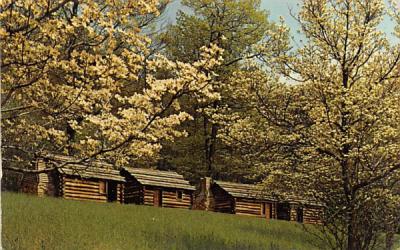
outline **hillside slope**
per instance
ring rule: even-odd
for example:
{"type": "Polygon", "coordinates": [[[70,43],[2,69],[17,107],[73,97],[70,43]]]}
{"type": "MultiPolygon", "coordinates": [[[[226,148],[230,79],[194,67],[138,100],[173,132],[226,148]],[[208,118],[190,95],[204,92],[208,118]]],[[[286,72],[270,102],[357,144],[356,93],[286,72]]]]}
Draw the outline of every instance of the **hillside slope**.
{"type": "Polygon", "coordinates": [[[268,222],[262,219],[200,211],[192,211],[177,209],[156,208],[145,206],[110,204],[102,204],[91,202],[70,201],[53,198],[40,198],[21,194],[9,193],[2,193],[2,242],[4,249],[285,249],[321,249],[312,245],[313,239],[303,232],[300,224],[281,221],[272,221],[268,222]]]}

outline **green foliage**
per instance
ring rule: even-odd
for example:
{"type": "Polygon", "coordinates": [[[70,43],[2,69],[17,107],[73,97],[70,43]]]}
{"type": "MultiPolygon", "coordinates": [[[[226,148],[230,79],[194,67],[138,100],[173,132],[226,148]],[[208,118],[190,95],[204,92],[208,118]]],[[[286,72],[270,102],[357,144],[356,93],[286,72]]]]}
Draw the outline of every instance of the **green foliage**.
{"type": "Polygon", "coordinates": [[[234,71],[251,61],[265,61],[272,62],[276,56],[288,49],[288,29],[281,23],[275,23],[268,20],[268,13],[260,8],[260,0],[186,0],[181,3],[189,9],[187,12],[179,11],[176,25],[171,25],[165,33],[161,34],[159,38],[166,46],[165,53],[168,58],[185,62],[193,62],[199,58],[199,47],[215,44],[224,50],[222,55],[223,63],[217,67],[211,83],[213,87],[221,96],[221,100],[201,103],[194,99],[187,99],[182,108],[193,116],[194,120],[183,124],[181,128],[189,132],[189,138],[180,138],[173,142],[164,144],[162,163],[188,173],[189,178],[195,180],[205,174],[224,179],[247,181],[250,169],[243,166],[244,160],[235,154],[230,146],[223,144],[218,137],[220,129],[224,127],[226,123],[222,114],[241,106],[232,99],[232,87],[230,77],[234,71]]]}
{"type": "Polygon", "coordinates": [[[187,13],[180,11],[177,18],[177,24],[170,27],[168,31],[163,37],[167,45],[168,52],[172,57],[189,61],[195,61],[199,56],[199,48],[210,43],[215,43],[222,48],[225,49],[224,58],[227,61],[233,60],[250,51],[252,46],[262,40],[271,24],[267,20],[268,14],[265,10],[260,10],[260,0],[250,0],[242,1],[230,0],[214,1],[204,0],[200,1],[186,0],[181,3],[191,9],[194,13],[187,13]]]}
{"type": "Polygon", "coordinates": [[[238,149],[238,154],[247,155],[265,176],[265,187],[288,197],[294,194],[303,197],[312,197],[325,205],[324,218],[326,229],[334,238],[330,243],[332,249],[372,249],[380,234],[397,230],[400,202],[398,179],[400,179],[400,115],[400,84],[399,80],[400,46],[390,44],[385,34],[378,28],[386,13],[384,0],[313,1],[305,0],[297,17],[302,31],[307,40],[304,46],[292,51],[285,57],[281,57],[282,63],[277,81],[262,69],[237,72],[231,80],[234,90],[232,95],[246,105],[248,112],[240,111],[233,115],[231,126],[226,126],[225,137],[227,143],[238,149]]]}
{"type": "Polygon", "coordinates": [[[11,193],[3,193],[2,198],[2,234],[3,248],[8,249],[149,249],[279,249],[285,250],[294,249],[299,250],[322,249],[312,245],[313,238],[304,232],[299,224],[280,221],[273,221],[267,222],[261,219],[200,211],[191,211],[179,209],[156,208],[145,206],[109,204],[101,204],[90,202],[68,201],[61,199],[43,198],[11,193]]]}

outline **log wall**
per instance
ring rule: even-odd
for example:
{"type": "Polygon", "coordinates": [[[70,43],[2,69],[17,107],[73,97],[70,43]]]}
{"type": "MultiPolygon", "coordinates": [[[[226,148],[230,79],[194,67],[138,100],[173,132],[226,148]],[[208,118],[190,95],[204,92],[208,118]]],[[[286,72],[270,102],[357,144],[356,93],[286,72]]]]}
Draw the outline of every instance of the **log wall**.
{"type": "MultiPolygon", "coordinates": [[[[113,182],[108,180],[88,179],[80,179],[75,177],[69,176],[61,176],[61,183],[60,188],[62,193],[62,197],[66,199],[78,200],[82,200],[102,202],[108,202],[107,195],[107,190],[100,190],[100,186],[105,184],[106,181],[113,182]]],[[[117,199],[116,201],[120,203],[123,202],[123,185],[119,182],[116,187],[117,191],[117,199]]]]}
{"type": "Polygon", "coordinates": [[[124,185],[124,203],[144,204],[142,203],[144,202],[143,197],[144,197],[143,186],[133,178],[129,176],[126,177],[126,182],[124,185]]]}
{"type": "Polygon", "coordinates": [[[216,185],[211,186],[212,198],[213,199],[209,202],[212,204],[211,207],[212,211],[226,213],[234,213],[234,199],[226,192],[216,185]]]}
{"type": "Polygon", "coordinates": [[[117,202],[122,204],[123,202],[124,204],[124,184],[122,183],[118,183],[117,186],[117,202]]]}
{"type": "Polygon", "coordinates": [[[154,193],[159,191],[157,190],[161,190],[161,206],[163,207],[176,208],[187,208],[187,209],[191,208],[192,204],[192,192],[187,190],[174,189],[170,188],[161,188],[149,186],[145,186],[143,190],[143,204],[145,205],[149,205],[154,206],[154,193]],[[177,191],[181,191],[182,193],[182,198],[180,199],[177,198],[177,191]]]}
{"type": "Polygon", "coordinates": [[[244,215],[248,215],[252,216],[265,218],[269,219],[277,217],[276,216],[276,206],[274,202],[261,201],[259,200],[251,199],[239,198],[235,198],[235,214],[244,215]],[[264,203],[265,205],[265,214],[262,213],[263,205],[264,203]]]}
{"type": "Polygon", "coordinates": [[[322,215],[321,217],[322,210],[320,207],[314,206],[307,206],[303,208],[303,223],[308,224],[322,224],[322,219],[321,221],[322,215]]]}
{"type": "Polygon", "coordinates": [[[290,221],[298,221],[297,218],[298,220],[297,215],[297,206],[295,206],[291,205],[290,210],[290,221]]]}
{"type": "Polygon", "coordinates": [[[301,222],[307,224],[320,224],[322,223],[321,218],[321,213],[322,211],[320,207],[316,206],[312,206],[308,205],[302,206],[294,204],[291,204],[290,209],[290,220],[292,221],[296,221],[301,222]],[[303,213],[302,217],[303,221],[298,221],[298,214],[297,209],[301,207],[303,213]]]}
{"type": "Polygon", "coordinates": [[[58,187],[57,189],[59,179],[56,172],[55,171],[51,171],[51,172],[44,173],[40,173],[38,176],[38,181],[37,192],[38,196],[57,196],[58,194],[58,187]]]}
{"type": "Polygon", "coordinates": [[[30,194],[34,194],[37,195],[38,188],[38,175],[36,174],[29,173],[25,173],[22,178],[21,191],[22,192],[30,194]]]}
{"type": "Polygon", "coordinates": [[[100,180],[94,180],[80,179],[72,177],[62,176],[62,196],[66,199],[79,200],[83,200],[103,202],[107,202],[107,198],[106,193],[102,194],[99,192],[100,186],[100,180]]]}
{"type": "Polygon", "coordinates": [[[154,190],[149,187],[144,187],[143,190],[143,203],[144,205],[148,205],[153,206],[154,204],[154,190]]]}
{"type": "Polygon", "coordinates": [[[169,189],[171,190],[163,190],[162,193],[162,207],[177,208],[184,208],[188,209],[191,208],[192,202],[192,192],[183,190],[173,189],[169,189]],[[182,197],[181,199],[177,198],[177,191],[181,191],[182,193],[182,197]]]}
{"type": "Polygon", "coordinates": [[[262,202],[258,202],[254,200],[245,199],[241,198],[235,198],[235,214],[244,215],[248,215],[260,217],[262,216],[261,211],[262,202]]]}
{"type": "Polygon", "coordinates": [[[277,204],[276,202],[272,202],[271,205],[272,212],[271,213],[271,218],[273,219],[277,219],[277,204]]]}

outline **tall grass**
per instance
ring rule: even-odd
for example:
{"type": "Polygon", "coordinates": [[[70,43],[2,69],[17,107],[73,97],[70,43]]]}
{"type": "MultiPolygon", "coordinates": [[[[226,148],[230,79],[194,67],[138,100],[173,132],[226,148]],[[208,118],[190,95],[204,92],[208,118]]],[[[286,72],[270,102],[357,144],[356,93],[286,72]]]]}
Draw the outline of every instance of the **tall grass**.
{"type": "Polygon", "coordinates": [[[178,209],[157,208],[145,206],[110,204],[101,204],[92,202],[70,201],[54,198],[40,198],[21,194],[9,193],[2,193],[2,219],[3,231],[2,239],[4,249],[241,249],[282,249],[286,250],[299,249],[321,249],[322,246],[313,246],[311,236],[305,234],[299,224],[282,221],[268,221],[256,218],[200,211],[193,211],[178,209]]]}

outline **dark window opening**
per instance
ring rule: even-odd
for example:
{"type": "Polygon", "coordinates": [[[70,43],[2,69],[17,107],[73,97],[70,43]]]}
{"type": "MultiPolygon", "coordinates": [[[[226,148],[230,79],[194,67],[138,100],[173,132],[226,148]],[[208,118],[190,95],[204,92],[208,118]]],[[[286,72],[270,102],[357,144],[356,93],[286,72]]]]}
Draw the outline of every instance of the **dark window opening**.
{"type": "Polygon", "coordinates": [[[182,191],[177,191],[176,194],[176,198],[177,200],[181,200],[183,196],[183,195],[182,191]]]}
{"type": "Polygon", "coordinates": [[[113,182],[107,182],[107,201],[109,202],[113,202],[117,200],[117,183],[113,182]]]}
{"type": "Polygon", "coordinates": [[[303,221],[303,208],[299,207],[296,209],[297,218],[297,222],[298,222],[302,223],[303,221]]]}
{"type": "Polygon", "coordinates": [[[290,221],[290,207],[289,203],[278,203],[277,208],[277,219],[283,220],[287,220],[290,221]]]}
{"type": "Polygon", "coordinates": [[[260,204],[262,205],[261,214],[261,215],[265,215],[266,213],[266,204],[264,203],[260,204]]]}

